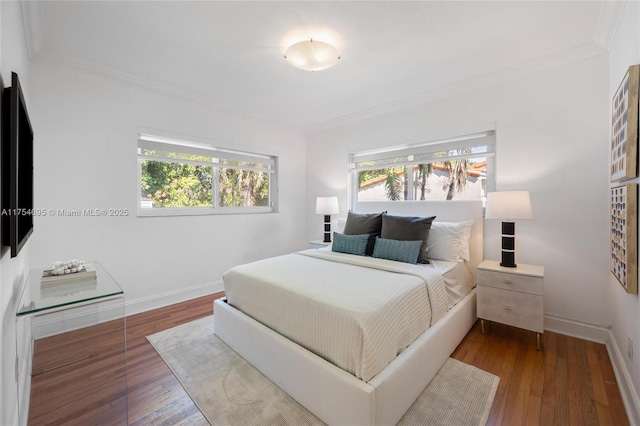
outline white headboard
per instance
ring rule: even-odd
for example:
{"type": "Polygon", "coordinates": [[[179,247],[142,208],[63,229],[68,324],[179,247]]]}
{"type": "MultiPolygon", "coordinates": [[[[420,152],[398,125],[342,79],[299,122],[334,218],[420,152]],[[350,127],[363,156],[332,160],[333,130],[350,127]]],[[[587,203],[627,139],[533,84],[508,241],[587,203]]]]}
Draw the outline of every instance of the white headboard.
{"type": "Polygon", "coordinates": [[[477,268],[483,259],[483,211],[481,201],[474,201],[452,200],[450,201],[407,201],[399,202],[387,201],[375,202],[371,201],[361,202],[354,202],[353,211],[357,213],[374,213],[386,211],[390,214],[397,215],[429,217],[427,216],[436,216],[435,221],[449,222],[450,221],[457,221],[474,220],[474,224],[471,231],[470,242],[470,255],[471,259],[469,265],[475,281],[477,268]]]}

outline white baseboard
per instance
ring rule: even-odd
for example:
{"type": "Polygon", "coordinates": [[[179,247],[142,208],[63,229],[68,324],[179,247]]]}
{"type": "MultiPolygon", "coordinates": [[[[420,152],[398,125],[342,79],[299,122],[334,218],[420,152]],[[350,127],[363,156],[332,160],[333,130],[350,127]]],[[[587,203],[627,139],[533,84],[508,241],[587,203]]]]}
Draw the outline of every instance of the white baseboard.
{"type": "Polygon", "coordinates": [[[609,340],[610,327],[593,324],[547,314],[544,315],[544,329],[556,333],[599,343],[607,343],[609,340]]]}
{"type": "Polygon", "coordinates": [[[182,288],[145,298],[131,301],[126,301],[125,306],[125,311],[127,316],[133,315],[173,304],[182,302],[199,297],[224,291],[224,285],[222,280],[186,288],[182,288]]]}
{"type": "Polygon", "coordinates": [[[117,319],[123,318],[125,310],[124,298],[121,296],[117,296],[103,299],[70,309],[66,308],[53,312],[42,314],[35,314],[32,319],[32,336],[34,340],[72,331],[117,319]]]}
{"type": "Polygon", "coordinates": [[[117,298],[110,302],[106,302],[84,306],[69,310],[63,310],[34,318],[33,337],[35,339],[56,335],[90,326],[143,312],[219,292],[224,290],[223,281],[207,283],[187,288],[183,288],[138,300],[128,301],[125,294],[123,305],[121,298],[117,298]]]}
{"type": "Polygon", "coordinates": [[[545,317],[545,330],[586,340],[605,344],[615,375],[629,421],[631,425],[640,425],[640,399],[634,385],[630,374],[628,370],[622,353],[616,343],[610,327],[601,326],[546,314],[545,317]]]}
{"type": "MultiPolygon", "coordinates": [[[[630,424],[635,425],[640,425],[640,399],[634,385],[623,356],[616,343],[610,328],[546,314],[545,313],[544,326],[545,330],[586,340],[605,344],[613,367],[630,424]]],[[[138,300],[125,301],[125,312],[128,316],[215,293],[223,291],[224,287],[222,280],[216,282],[204,284],[187,288],[183,288],[138,300]]],[[[47,328],[51,334],[57,334],[54,330],[70,331],[69,326],[76,328],[87,321],[85,314],[81,313],[79,315],[67,316],[62,323],[56,319],[46,322],[47,328]]],[[[30,383],[26,383],[22,388],[28,399],[30,383]]],[[[101,323],[116,314],[101,314],[101,323]]],[[[26,419],[27,413],[18,413],[20,419],[26,419]]],[[[28,374],[20,374],[22,378],[28,374]]],[[[27,405],[20,408],[27,409],[27,405]]],[[[30,365],[24,367],[31,369],[30,365]]]]}
{"type": "Polygon", "coordinates": [[[183,288],[142,299],[130,301],[125,300],[124,307],[121,301],[117,300],[102,307],[96,312],[96,305],[70,310],[65,310],[42,316],[37,319],[33,318],[36,323],[33,328],[28,324],[29,331],[25,336],[25,346],[22,351],[27,353],[19,355],[20,359],[19,371],[16,378],[19,382],[20,398],[21,403],[16,414],[18,418],[17,424],[26,424],[28,413],[31,385],[30,376],[32,357],[31,333],[33,329],[33,338],[36,339],[66,332],[123,317],[123,311],[127,316],[185,301],[195,298],[223,291],[224,287],[222,280],[212,283],[208,283],[187,288],[183,288]]]}
{"type": "Polygon", "coordinates": [[[640,425],[640,400],[631,376],[626,366],[623,355],[618,346],[611,331],[609,331],[608,341],[606,345],[616,378],[618,384],[627,414],[630,425],[640,425]]]}

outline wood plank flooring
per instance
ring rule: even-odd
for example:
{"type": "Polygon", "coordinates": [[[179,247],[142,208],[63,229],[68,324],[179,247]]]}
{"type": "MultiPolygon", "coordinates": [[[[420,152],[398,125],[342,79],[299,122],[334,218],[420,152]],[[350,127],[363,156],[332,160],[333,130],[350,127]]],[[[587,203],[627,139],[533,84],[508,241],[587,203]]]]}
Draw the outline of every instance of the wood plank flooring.
{"type": "Polygon", "coordinates": [[[29,418],[29,425],[48,425],[52,424],[77,425],[99,424],[120,425],[126,423],[126,409],[127,395],[124,323],[124,318],[63,334],[37,340],[34,346],[33,369],[29,418]],[[101,392],[93,391],[98,384],[101,392]]]}
{"type": "Polygon", "coordinates": [[[159,355],[147,340],[145,336],[212,314],[213,310],[213,301],[224,295],[220,293],[133,316],[127,318],[128,368],[128,420],[130,425],[209,425],[206,420],[159,355]]]}
{"type": "MultiPolygon", "coordinates": [[[[125,409],[120,360],[114,351],[109,352],[109,341],[117,347],[118,324],[109,323],[68,336],[57,336],[38,343],[35,356],[39,363],[48,362],[43,350],[64,345],[70,346],[92,334],[101,333],[101,354],[85,364],[76,364],[72,367],[55,370],[56,374],[47,373],[33,377],[29,425],[52,424],[104,424],[123,425],[127,418],[130,425],[209,425],[205,419],[161,358],[147,341],[145,336],[212,314],[212,302],[223,294],[215,294],[126,318],[127,366],[127,414],[125,409]],[[75,408],[73,402],[81,399],[89,403],[86,408],[75,408]],[[94,384],[113,382],[99,392],[95,391],[94,384]],[[61,402],[62,395],[72,395],[70,404],[61,402]],[[89,376],[90,380],[80,381],[82,376],[89,376]]],[[[626,425],[628,421],[605,346],[549,332],[543,335],[543,352],[536,351],[535,333],[493,323],[488,326],[486,335],[481,335],[479,321],[457,348],[452,357],[497,375],[501,380],[488,422],[489,425],[626,425]]]]}
{"type": "Polygon", "coordinates": [[[542,336],[543,351],[536,351],[536,333],[494,323],[487,323],[486,335],[482,335],[479,320],[451,356],[501,377],[500,382],[487,425],[628,425],[629,423],[606,347],[602,344],[595,343],[546,331],[542,336]]]}

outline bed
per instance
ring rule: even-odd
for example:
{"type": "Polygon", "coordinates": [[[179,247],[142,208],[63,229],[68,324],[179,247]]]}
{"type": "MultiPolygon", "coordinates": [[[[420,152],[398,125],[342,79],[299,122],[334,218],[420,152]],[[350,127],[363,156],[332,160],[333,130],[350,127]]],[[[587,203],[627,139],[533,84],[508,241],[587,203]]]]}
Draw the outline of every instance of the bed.
{"type": "MultiPolygon", "coordinates": [[[[371,202],[356,204],[353,210],[361,213],[388,212],[395,215],[419,216],[436,215],[436,222],[473,221],[469,243],[469,259],[455,264],[436,261],[427,266],[447,272],[438,279],[428,279],[420,285],[421,276],[410,269],[406,276],[394,278],[406,292],[396,297],[373,291],[362,302],[346,303],[350,309],[364,312],[355,321],[359,326],[365,317],[375,323],[393,323],[389,312],[404,312],[411,303],[418,309],[404,314],[416,319],[417,327],[405,329],[391,340],[385,331],[377,339],[365,323],[361,332],[343,320],[339,310],[334,318],[340,318],[338,328],[359,344],[351,348],[343,341],[335,345],[339,350],[335,353],[324,351],[325,345],[312,330],[326,330],[317,319],[323,316],[317,310],[315,300],[302,293],[290,301],[277,289],[271,295],[263,294],[259,275],[267,276],[276,283],[287,280],[279,261],[294,263],[289,273],[293,286],[312,281],[322,282],[317,273],[304,275],[306,268],[322,268],[317,262],[339,263],[326,270],[336,269],[336,277],[358,267],[368,282],[374,282],[373,274],[366,267],[385,270],[369,258],[354,259],[354,266],[349,259],[344,266],[330,250],[310,250],[288,255],[284,258],[238,268],[237,274],[225,275],[225,286],[229,285],[229,298],[238,306],[233,306],[224,299],[215,300],[215,333],[232,348],[315,415],[328,424],[353,425],[396,424],[460,342],[476,320],[475,288],[468,292],[451,291],[445,281],[463,279],[475,283],[476,268],[482,257],[482,208],[480,202],[450,201],[442,202],[378,203],[371,202]],[[301,311],[313,318],[306,327],[300,326],[299,321],[286,318],[280,323],[272,318],[273,312],[263,312],[265,306],[288,312],[301,311]],[[397,345],[381,352],[392,353],[391,359],[386,355],[379,359],[376,349],[389,340],[397,345]],[[268,303],[253,303],[242,295],[257,292],[258,299],[268,303]],[[344,362],[339,356],[348,351],[359,354],[362,361],[352,362],[353,356],[346,355],[344,362]],[[369,311],[367,306],[380,303],[380,309],[369,311]],[[370,342],[364,341],[361,334],[374,337],[370,342]],[[248,282],[238,286],[230,284],[239,280],[248,282]],[[408,303],[426,297],[427,302],[408,303]],[[303,340],[305,336],[312,336],[311,342],[303,340]],[[283,300],[284,305],[278,306],[277,300],[283,300]],[[382,312],[378,318],[374,312],[382,312]]],[[[374,273],[399,275],[392,261],[384,261],[391,269],[374,273]]],[[[331,311],[351,296],[342,295],[329,304],[331,311]]],[[[326,333],[340,335],[342,332],[326,333]]]]}

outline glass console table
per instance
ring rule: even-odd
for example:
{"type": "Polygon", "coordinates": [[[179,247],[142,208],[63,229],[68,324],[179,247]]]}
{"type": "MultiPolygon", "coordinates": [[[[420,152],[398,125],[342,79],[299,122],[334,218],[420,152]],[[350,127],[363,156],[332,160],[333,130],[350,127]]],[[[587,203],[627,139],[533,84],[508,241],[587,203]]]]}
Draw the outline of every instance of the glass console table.
{"type": "Polygon", "coordinates": [[[18,306],[16,325],[16,334],[18,390],[18,401],[21,424],[34,423],[58,423],[79,422],[83,424],[127,424],[126,343],[126,326],[123,290],[99,262],[90,262],[96,270],[96,277],[81,278],[70,275],[69,279],[48,287],[41,287],[43,269],[34,269],[30,273],[18,306]]]}

